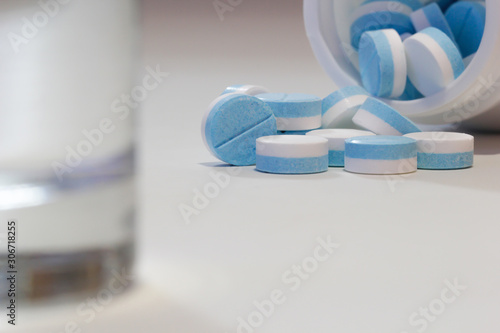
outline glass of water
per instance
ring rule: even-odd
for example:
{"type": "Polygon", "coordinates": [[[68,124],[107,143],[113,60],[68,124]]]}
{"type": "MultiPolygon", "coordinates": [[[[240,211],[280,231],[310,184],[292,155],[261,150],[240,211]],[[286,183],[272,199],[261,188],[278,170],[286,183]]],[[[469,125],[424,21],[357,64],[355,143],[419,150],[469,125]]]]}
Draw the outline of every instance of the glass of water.
{"type": "Polygon", "coordinates": [[[0,300],[12,302],[8,292],[12,285],[7,278],[14,276],[15,298],[27,303],[63,297],[95,293],[113,277],[131,269],[133,259],[134,229],[134,163],[133,118],[137,105],[131,96],[138,57],[138,6],[135,0],[1,0],[0,5],[0,34],[9,40],[0,49],[0,300]],[[15,225],[14,233],[8,231],[9,225],[15,225]]]}

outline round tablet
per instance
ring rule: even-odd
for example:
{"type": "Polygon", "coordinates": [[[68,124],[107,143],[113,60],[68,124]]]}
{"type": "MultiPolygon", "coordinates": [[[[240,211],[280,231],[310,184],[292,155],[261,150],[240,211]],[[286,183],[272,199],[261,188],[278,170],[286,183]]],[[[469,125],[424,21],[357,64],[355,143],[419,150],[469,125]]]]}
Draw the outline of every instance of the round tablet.
{"type": "Polygon", "coordinates": [[[227,94],[221,96],[212,102],[205,114],[202,123],[202,137],[207,147],[212,154],[223,162],[238,166],[243,166],[254,165],[256,160],[255,149],[255,140],[262,136],[274,135],[277,133],[276,124],[276,120],[270,108],[266,104],[255,97],[239,94],[227,94]]]}
{"type": "Polygon", "coordinates": [[[364,89],[358,86],[350,86],[343,88],[336,91],[324,98],[322,102],[322,128],[353,128],[357,126],[351,120],[360,107],[366,100],[369,96],[369,93],[364,89]]]}
{"type": "Polygon", "coordinates": [[[357,137],[362,136],[372,136],[376,134],[367,131],[351,129],[323,129],[321,130],[317,130],[307,133],[308,136],[315,136],[322,137],[328,140],[329,144],[329,167],[343,167],[344,165],[345,144],[345,140],[349,138],[357,137]]]}
{"type": "Polygon", "coordinates": [[[411,19],[416,31],[418,32],[424,30],[425,28],[432,27],[439,29],[443,32],[455,43],[454,35],[440,7],[436,3],[432,3],[420,9],[413,12],[410,16],[411,19]]]}
{"type": "Polygon", "coordinates": [[[268,136],[257,139],[256,146],[257,162],[256,169],[263,172],[281,174],[304,174],[317,173],[327,171],[328,167],[328,140],[324,138],[312,136],[288,135],[283,135],[279,136],[268,136]]]}
{"type": "Polygon", "coordinates": [[[360,72],[363,85],[368,92],[375,96],[389,98],[396,98],[402,95],[405,89],[407,74],[407,68],[405,50],[400,36],[394,29],[386,29],[384,30],[370,31],[363,33],[359,46],[359,58],[360,72]]]}
{"type": "Polygon", "coordinates": [[[373,0],[368,0],[355,10],[351,19],[352,23],[350,29],[351,43],[354,48],[358,49],[361,37],[364,32],[385,29],[395,29],[399,34],[408,33],[414,33],[414,29],[409,16],[413,11],[422,7],[421,3],[417,0],[391,0],[387,1],[373,0]]]}
{"type": "Polygon", "coordinates": [[[446,12],[445,16],[455,37],[456,40],[463,57],[466,57],[474,53],[476,53],[479,47],[484,33],[486,17],[486,10],[485,6],[478,2],[460,1],[452,5],[446,12]]]}
{"type": "Polygon", "coordinates": [[[408,76],[414,86],[425,96],[430,96],[442,90],[462,74],[465,68],[460,52],[450,38],[444,33],[438,29],[430,27],[425,29],[409,38],[404,41],[404,45],[406,49],[406,53],[408,68],[408,76]]]}
{"type": "Polygon", "coordinates": [[[278,131],[297,131],[317,129],[317,128],[321,127],[321,106],[322,102],[321,98],[313,95],[301,94],[269,93],[265,94],[260,94],[256,96],[270,107],[276,118],[278,131]]]}
{"type": "Polygon", "coordinates": [[[468,168],[473,166],[474,154],[474,137],[468,134],[449,132],[422,132],[409,134],[404,136],[417,140],[418,150],[418,169],[447,170],[468,168]]]}
{"type": "Polygon", "coordinates": [[[368,136],[364,137],[358,137],[345,140],[345,170],[353,173],[386,175],[391,174],[401,174],[415,172],[417,169],[417,144],[416,140],[406,137],[398,136],[368,136]]]}
{"type": "Polygon", "coordinates": [[[225,91],[222,94],[236,93],[249,95],[252,96],[259,95],[257,94],[269,93],[268,89],[264,87],[253,85],[233,85],[228,87],[227,87],[225,91]]]}
{"type": "Polygon", "coordinates": [[[405,117],[388,105],[374,98],[368,98],[364,104],[360,108],[354,117],[353,122],[359,126],[374,133],[381,135],[390,135],[399,136],[410,133],[419,132],[421,131],[412,121],[405,117]]]}

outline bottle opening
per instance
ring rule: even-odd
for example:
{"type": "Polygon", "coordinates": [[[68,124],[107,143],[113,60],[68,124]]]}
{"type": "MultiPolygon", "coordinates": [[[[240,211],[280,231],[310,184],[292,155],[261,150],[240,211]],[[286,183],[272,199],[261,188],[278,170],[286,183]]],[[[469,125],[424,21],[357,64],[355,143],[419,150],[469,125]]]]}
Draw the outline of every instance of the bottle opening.
{"type": "MultiPolygon", "coordinates": [[[[467,108],[466,112],[461,112],[460,121],[473,117],[500,103],[500,99],[485,92],[497,86],[500,72],[497,68],[497,60],[500,55],[499,22],[493,16],[500,11],[500,2],[492,0],[486,0],[484,4],[486,11],[486,22],[483,36],[476,54],[465,61],[470,61],[465,70],[458,78],[442,90],[430,96],[408,101],[386,99],[382,99],[402,113],[421,123],[440,124],[458,122],[457,117],[448,117],[444,114],[454,109],[467,108]]],[[[358,53],[351,43],[351,33],[350,29],[353,15],[364,1],[360,0],[304,0],[304,12],[307,34],[317,59],[339,88],[354,85],[362,86],[359,70],[358,53]]]]}

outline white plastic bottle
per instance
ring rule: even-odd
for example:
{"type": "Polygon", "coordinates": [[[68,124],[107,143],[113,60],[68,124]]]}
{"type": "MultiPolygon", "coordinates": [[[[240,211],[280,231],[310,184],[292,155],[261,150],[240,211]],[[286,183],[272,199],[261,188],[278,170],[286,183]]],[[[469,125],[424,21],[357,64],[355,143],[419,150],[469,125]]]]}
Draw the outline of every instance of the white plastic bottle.
{"type": "MultiPolygon", "coordinates": [[[[484,35],[479,50],[471,63],[463,74],[444,90],[432,96],[412,101],[405,101],[385,100],[389,104],[408,117],[421,124],[431,124],[436,125],[458,123],[463,122],[464,125],[478,129],[500,131],[500,21],[496,16],[500,11],[500,0],[486,0],[486,25],[484,35]]],[[[321,65],[337,86],[361,85],[360,76],[354,65],[357,55],[350,46],[349,31],[351,14],[361,4],[363,0],[304,0],[304,16],[307,35],[316,56],[321,65]]]]}

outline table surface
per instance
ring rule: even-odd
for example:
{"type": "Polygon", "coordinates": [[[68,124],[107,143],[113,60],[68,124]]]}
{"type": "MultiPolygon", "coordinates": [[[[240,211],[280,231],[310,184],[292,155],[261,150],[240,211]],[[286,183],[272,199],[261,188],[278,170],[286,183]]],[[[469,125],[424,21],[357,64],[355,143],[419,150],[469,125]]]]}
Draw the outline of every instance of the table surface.
{"type": "Polygon", "coordinates": [[[257,172],[254,167],[234,168],[226,166],[208,154],[200,137],[200,121],[205,108],[227,85],[244,83],[264,85],[273,91],[306,93],[325,96],[336,88],[313,57],[304,32],[300,1],[245,1],[225,13],[221,21],[211,1],[146,1],[144,11],[144,66],[159,66],[170,74],[165,83],[149,95],[139,116],[139,174],[140,222],[138,230],[138,274],[141,281],[135,290],[118,298],[93,322],[85,326],[85,331],[106,332],[120,328],[132,332],[148,327],[148,332],[254,332],[276,332],[455,332],[497,332],[500,328],[500,241],[500,220],[497,211],[500,200],[500,135],[478,134],[474,169],[454,171],[420,171],[414,174],[395,177],[355,175],[336,168],[322,174],[301,176],[270,175],[257,172]],[[190,218],[183,218],[180,209],[192,208],[190,218]],[[196,192],[209,193],[210,198],[202,200],[196,192]],[[330,249],[322,243],[334,243],[330,249]],[[223,182],[217,185],[216,176],[223,182]]]}

